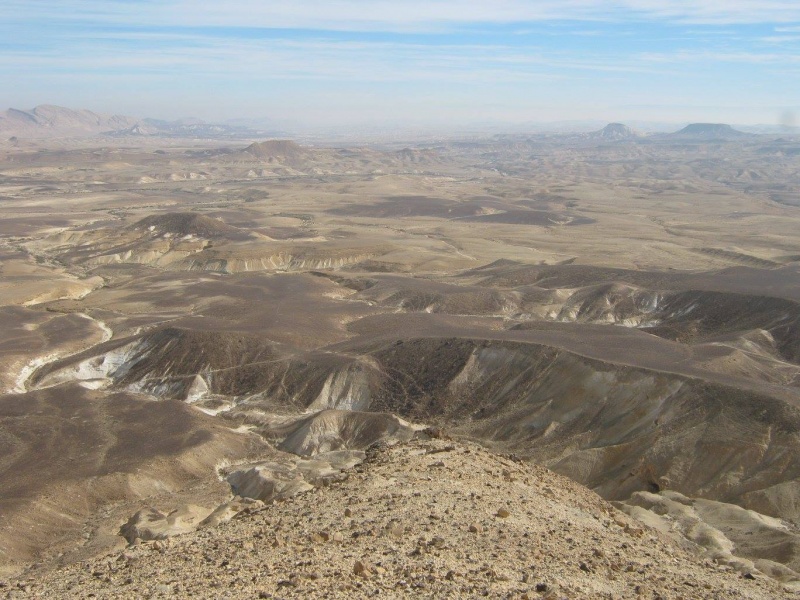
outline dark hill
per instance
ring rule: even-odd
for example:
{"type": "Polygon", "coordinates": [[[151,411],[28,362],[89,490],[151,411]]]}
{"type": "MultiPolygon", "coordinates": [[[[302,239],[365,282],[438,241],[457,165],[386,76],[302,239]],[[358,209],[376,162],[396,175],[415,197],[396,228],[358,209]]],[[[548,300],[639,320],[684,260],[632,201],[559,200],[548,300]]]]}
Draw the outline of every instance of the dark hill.
{"type": "Polygon", "coordinates": [[[598,138],[606,140],[613,140],[634,139],[640,137],[632,128],[620,123],[610,123],[601,130],[594,132],[589,135],[593,138],[598,138]]]}
{"type": "Polygon", "coordinates": [[[171,213],[151,215],[142,219],[134,224],[132,228],[138,230],[153,228],[162,233],[170,233],[181,236],[190,235],[207,238],[244,239],[251,237],[249,233],[227,224],[220,220],[200,214],[188,212],[171,213]]]}
{"type": "Polygon", "coordinates": [[[305,153],[303,147],[291,140],[269,140],[264,142],[255,142],[243,150],[244,153],[250,154],[258,158],[266,159],[273,158],[296,158],[301,156],[305,153]]]}
{"type": "Polygon", "coordinates": [[[736,139],[744,137],[748,137],[748,134],[734,129],[729,125],[725,124],[703,123],[694,123],[671,135],[701,139],[736,139]]]}

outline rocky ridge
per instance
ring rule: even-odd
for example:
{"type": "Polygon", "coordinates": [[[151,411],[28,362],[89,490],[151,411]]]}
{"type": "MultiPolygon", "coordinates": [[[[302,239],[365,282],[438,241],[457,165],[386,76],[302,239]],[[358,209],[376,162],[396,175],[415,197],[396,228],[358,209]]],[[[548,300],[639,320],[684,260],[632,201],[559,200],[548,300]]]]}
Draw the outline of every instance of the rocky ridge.
{"type": "Polygon", "coordinates": [[[0,591],[6,598],[89,596],[108,598],[137,597],[247,597],[274,598],[309,597],[350,598],[411,596],[429,598],[701,598],[750,599],[787,597],[791,594],[770,578],[698,558],[663,534],[624,515],[594,493],[539,466],[525,464],[513,457],[496,455],[474,444],[444,439],[431,431],[417,439],[391,446],[382,444],[369,448],[365,461],[339,483],[306,491],[284,501],[243,511],[233,521],[167,540],[136,544],[107,556],[43,573],[32,570],[17,580],[0,582],[0,591]]]}

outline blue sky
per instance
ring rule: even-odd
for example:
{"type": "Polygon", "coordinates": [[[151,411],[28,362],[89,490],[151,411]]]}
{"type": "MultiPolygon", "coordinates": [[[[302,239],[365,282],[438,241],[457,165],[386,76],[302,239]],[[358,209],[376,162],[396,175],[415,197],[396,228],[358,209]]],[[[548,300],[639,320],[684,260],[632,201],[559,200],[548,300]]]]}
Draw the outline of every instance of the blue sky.
{"type": "Polygon", "coordinates": [[[43,103],[162,118],[193,116],[213,120],[241,117],[267,118],[316,126],[393,124],[460,126],[484,123],[513,124],[567,120],[723,121],[737,123],[776,123],[800,111],[800,0],[497,0],[480,2],[473,0],[232,0],[221,2],[179,0],[1,0],[0,13],[0,106],[27,108],[43,103]]]}

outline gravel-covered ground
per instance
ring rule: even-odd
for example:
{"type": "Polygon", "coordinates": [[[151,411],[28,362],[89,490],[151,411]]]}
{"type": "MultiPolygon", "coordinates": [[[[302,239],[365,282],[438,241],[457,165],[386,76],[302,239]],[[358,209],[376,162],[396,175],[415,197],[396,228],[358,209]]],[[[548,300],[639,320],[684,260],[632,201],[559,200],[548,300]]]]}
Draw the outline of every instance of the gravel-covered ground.
{"type": "Polygon", "coordinates": [[[365,463],[354,470],[345,482],[310,492],[239,517],[228,523],[168,540],[144,543],[95,560],[45,572],[28,571],[21,579],[0,582],[0,597],[85,598],[193,597],[198,598],[352,598],[371,597],[474,598],[558,598],[769,599],[794,597],[776,582],[760,574],[741,573],[694,555],[621,513],[591,491],[545,469],[496,455],[473,444],[441,439],[415,441],[371,450],[365,463]]]}

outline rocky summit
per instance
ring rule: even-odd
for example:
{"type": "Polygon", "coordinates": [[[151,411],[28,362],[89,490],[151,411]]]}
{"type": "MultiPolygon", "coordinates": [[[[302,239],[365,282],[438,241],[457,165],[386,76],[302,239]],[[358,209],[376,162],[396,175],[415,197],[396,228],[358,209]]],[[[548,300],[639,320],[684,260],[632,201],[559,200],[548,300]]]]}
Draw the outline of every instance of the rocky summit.
{"type": "Polygon", "coordinates": [[[477,445],[442,438],[437,432],[426,432],[407,442],[371,446],[364,461],[341,481],[240,512],[234,520],[173,538],[134,543],[128,548],[63,568],[29,572],[26,577],[0,584],[5,597],[150,597],[355,598],[388,597],[450,598],[680,598],[769,599],[782,597],[781,585],[766,576],[700,559],[664,534],[623,513],[593,493],[563,477],[512,456],[494,454],[477,445]]]}

